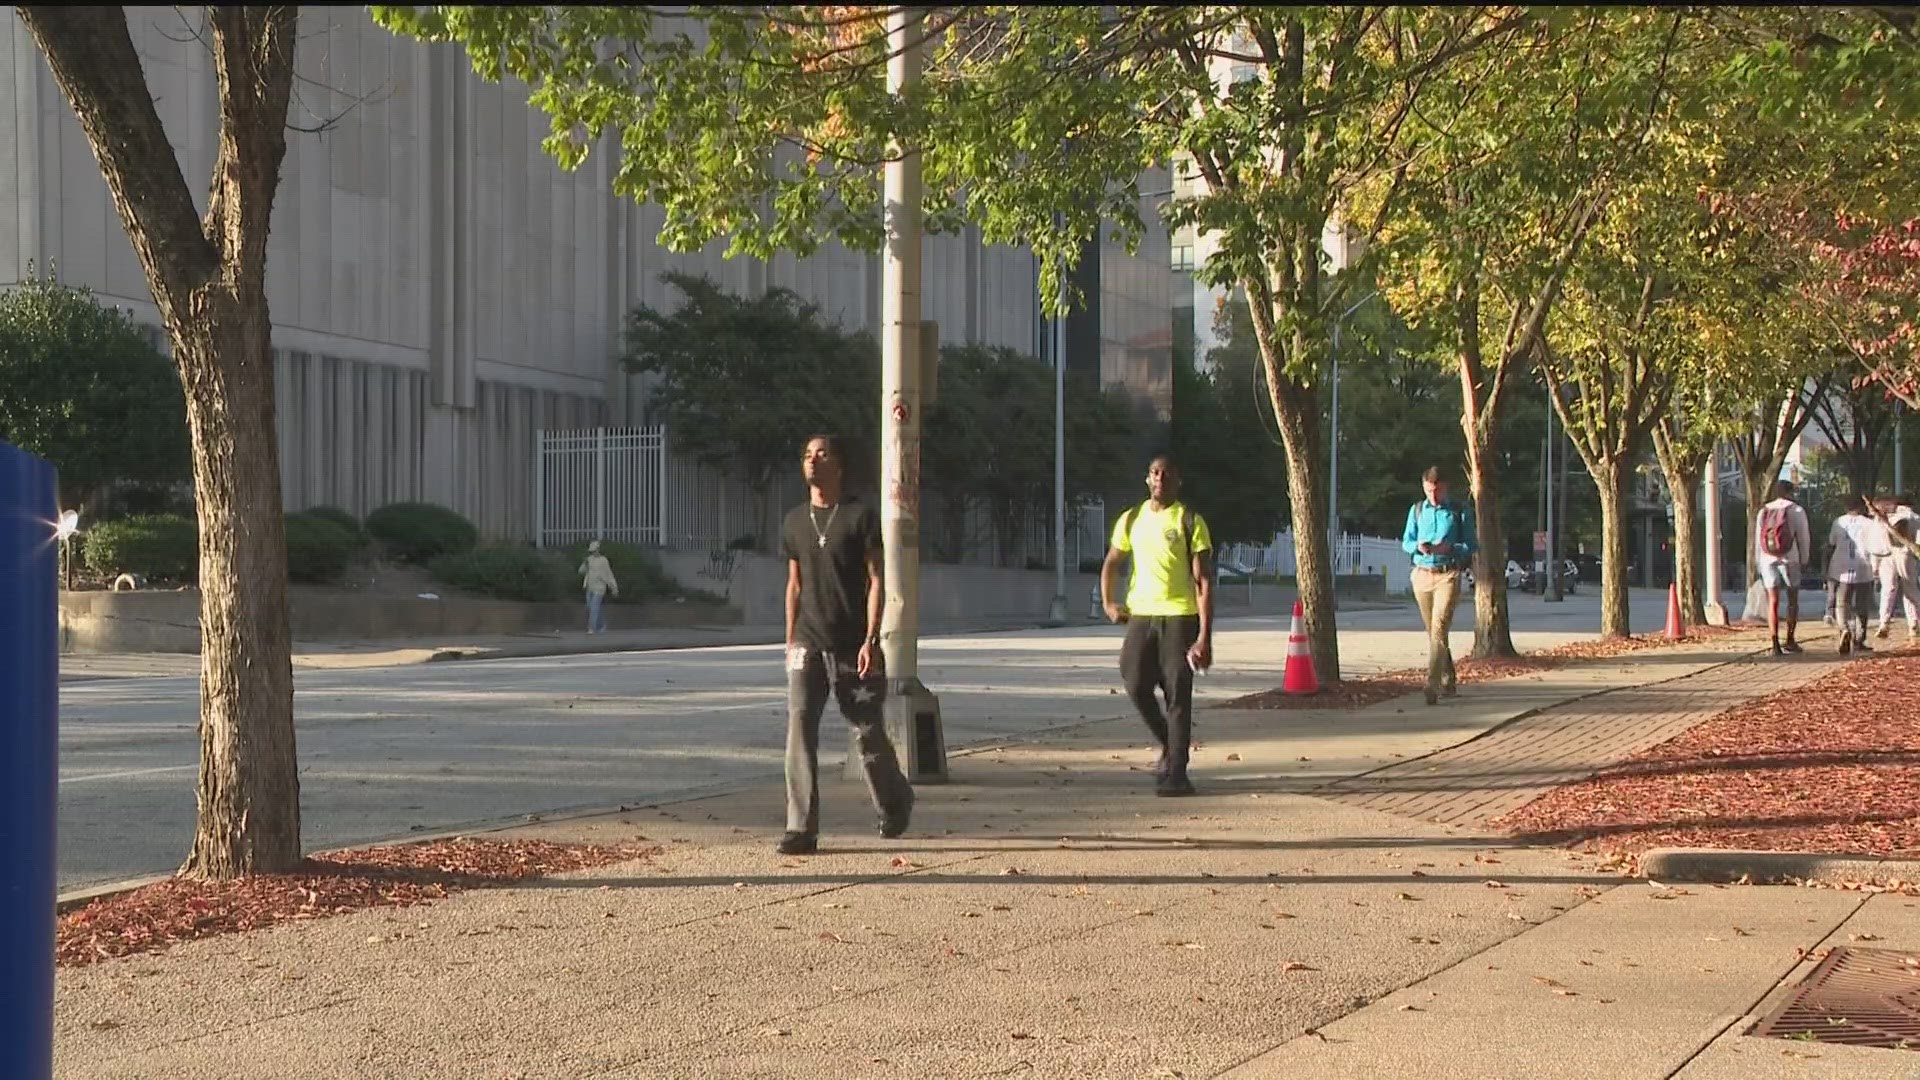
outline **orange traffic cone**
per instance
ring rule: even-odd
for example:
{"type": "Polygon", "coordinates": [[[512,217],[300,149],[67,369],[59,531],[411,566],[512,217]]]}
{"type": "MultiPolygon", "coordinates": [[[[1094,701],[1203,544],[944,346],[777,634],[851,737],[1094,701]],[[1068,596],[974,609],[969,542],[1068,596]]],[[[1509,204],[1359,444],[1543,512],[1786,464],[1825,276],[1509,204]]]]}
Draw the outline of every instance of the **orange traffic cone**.
{"type": "Polygon", "coordinates": [[[1296,600],[1293,610],[1282,689],[1285,694],[1311,695],[1318,692],[1319,685],[1302,623],[1303,610],[1300,601],[1296,600]]]}
{"type": "Polygon", "coordinates": [[[1666,637],[1670,640],[1681,640],[1684,636],[1677,587],[1677,583],[1670,583],[1666,630],[1666,637]]]}

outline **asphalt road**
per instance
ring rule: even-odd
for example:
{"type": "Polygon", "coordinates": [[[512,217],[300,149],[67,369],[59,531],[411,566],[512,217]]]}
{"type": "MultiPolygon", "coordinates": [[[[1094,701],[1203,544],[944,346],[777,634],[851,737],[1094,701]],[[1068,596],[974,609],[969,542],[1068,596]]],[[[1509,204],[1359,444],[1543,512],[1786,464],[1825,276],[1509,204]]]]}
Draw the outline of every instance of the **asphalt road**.
{"type": "MultiPolygon", "coordinates": [[[[509,820],[526,814],[657,802],[780,775],[784,743],[784,675],[777,646],[737,646],[694,650],[430,664],[388,668],[297,672],[295,701],[305,844],[314,851],[509,820]]],[[[174,870],[185,853],[192,831],[197,760],[197,678],[114,678],[62,686],[59,886],[62,892],[174,870]]],[[[1110,626],[927,638],[921,648],[921,678],[940,696],[949,749],[1127,711],[1116,691],[1119,630],[1110,626]]],[[[1199,684],[1203,701],[1277,686],[1285,657],[1286,620],[1255,617],[1223,621],[1216,638],[1216,669],[1199,684]]],[[[1349,675],[1424,663],[1418,617],[1410,607],[1343,615],[1342,666],[1349,675]]],[[[1523,650],[1594,635],[1598,624],[1597,600],[1589,591],[1558,605],[1523,596],[1514,602],[1516,638],[1523,650]]],[[[1657,628],[1664,616],[1664,595],[1635,593],[1634,627],[1657,628]]],[[[1471,646],[1472,608],[1463,603],[1456,620],[1456,651],[1471,646]]],[[[829,717],[826,760],[836,762],[845,740],[829,717]]]]}

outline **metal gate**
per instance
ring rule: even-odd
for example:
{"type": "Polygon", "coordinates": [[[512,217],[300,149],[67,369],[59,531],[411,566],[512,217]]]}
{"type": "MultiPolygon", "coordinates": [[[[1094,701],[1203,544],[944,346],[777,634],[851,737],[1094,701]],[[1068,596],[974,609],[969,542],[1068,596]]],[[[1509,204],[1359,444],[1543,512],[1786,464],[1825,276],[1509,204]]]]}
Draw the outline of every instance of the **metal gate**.
{"type": "Polygon", "coordinates": [[[534,540],[539,548],[559,547],[594,539],[664,547],[667,535],[667,460],[664,429],[657,427],[540,431],[534,474],[534,540]]]}

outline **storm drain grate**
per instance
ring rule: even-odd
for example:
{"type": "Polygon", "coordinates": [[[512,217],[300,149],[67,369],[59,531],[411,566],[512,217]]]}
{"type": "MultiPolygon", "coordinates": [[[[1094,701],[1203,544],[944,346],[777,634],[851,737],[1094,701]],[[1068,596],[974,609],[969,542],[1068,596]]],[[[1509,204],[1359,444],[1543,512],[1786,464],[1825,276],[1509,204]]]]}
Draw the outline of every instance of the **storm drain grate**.
{"type": "Polygon", "coordinates": [[[1760,1022],[1750,1033],[1756,1036],[1798,1039],[1855,1046],[1920,1050],[1920,955],[1893,950],[1836,947],[1821,961],[1784,1004],[1760,1022]]]}

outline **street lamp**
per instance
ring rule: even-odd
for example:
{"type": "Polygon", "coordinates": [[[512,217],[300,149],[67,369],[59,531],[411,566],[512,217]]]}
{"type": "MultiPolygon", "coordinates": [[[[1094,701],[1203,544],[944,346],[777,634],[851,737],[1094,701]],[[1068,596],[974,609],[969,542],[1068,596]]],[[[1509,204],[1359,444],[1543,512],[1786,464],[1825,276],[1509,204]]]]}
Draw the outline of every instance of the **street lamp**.
{"type": "Polygon", "coordinates": [[[1332,357],[1331,434],[1331,448],[1329,470],[1329,526],[1330,556],[1337,560],[1337,550],[1341,533],[1338,506],[1339,451],[1338,439],[1340,418],[1339,405],[1339,340],[1344,321],[1359,307],[1379,294],[1376,288],[1350,306],[1335,320],[1331,342],[1332,357]]]}

